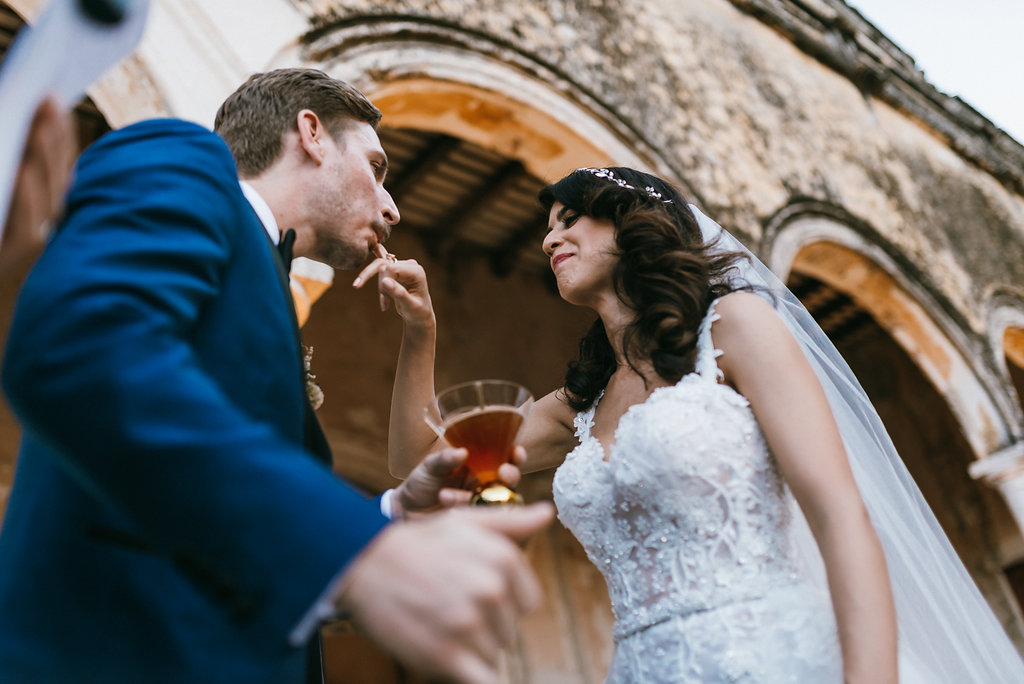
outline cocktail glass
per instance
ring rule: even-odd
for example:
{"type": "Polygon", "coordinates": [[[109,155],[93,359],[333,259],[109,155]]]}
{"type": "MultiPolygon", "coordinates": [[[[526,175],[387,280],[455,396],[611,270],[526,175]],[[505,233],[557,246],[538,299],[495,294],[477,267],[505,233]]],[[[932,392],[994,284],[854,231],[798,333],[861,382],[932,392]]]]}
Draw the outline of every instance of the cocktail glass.
{"type": "Polygon", "coordinates": [[[501,380],[476,380],[451,387],[438,393],[424,411],[426,422],[442,439],[452,446],[467,449],[466,468],[478,482],[471,503],[479,505],[504,504],[522,504],[522,497],[498,479],[498,468],[511,460],[516,437],[534,402],[533,396],[525,387],[513,382],[501,380]]]}

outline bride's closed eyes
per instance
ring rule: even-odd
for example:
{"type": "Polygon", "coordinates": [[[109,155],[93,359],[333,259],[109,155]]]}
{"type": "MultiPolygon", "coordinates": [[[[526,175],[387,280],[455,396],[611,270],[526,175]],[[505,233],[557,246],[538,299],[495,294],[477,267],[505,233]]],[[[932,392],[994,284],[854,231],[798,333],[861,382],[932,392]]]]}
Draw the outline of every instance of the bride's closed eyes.
{"type": "Polygon", "coordinates": [[[556,215],[556,224],[548,226],[548,232],[555,230],[561,224],[562,229],[568,229],[580,218],[581,214],[567,207],[563,207],[556,215]]]}
{"type": "Polygon", "coordinates": [[[565,228],[570,228],[580,217],[581,214],[567,207],[563,207],[558,213],[557,217],[564,227],[565,228]]]}

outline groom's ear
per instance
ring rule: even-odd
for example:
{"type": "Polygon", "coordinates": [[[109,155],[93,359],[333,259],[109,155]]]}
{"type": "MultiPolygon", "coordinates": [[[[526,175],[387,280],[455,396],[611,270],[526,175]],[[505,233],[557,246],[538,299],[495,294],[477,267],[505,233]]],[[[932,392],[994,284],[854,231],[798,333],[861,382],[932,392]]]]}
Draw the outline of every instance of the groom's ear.
{"type": "Polygon", "coordinates": [[[329,134],[325,126],[316,113],[309,109],[302,109],[296,116],[296,122],[300,147],[308,158],[317,165],[322,165],[326,157],[327,151],[325,144],[329,134]]]}

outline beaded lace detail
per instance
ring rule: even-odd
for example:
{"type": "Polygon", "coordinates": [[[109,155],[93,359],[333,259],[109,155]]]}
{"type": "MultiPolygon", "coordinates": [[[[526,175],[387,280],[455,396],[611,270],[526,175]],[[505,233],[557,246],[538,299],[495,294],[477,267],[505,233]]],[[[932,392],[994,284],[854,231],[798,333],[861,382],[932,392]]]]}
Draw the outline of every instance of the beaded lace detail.
{"type": "Polygon", "coordinates": [[[554,496],[561,521],[573,532],[606,579],[615,617],[616,652],[607,682],[839,682],[842,678],[835,624],[828,597],[803,581],[789,543],[790,511],[793,501],[746,399],[719,380],[721,375],[711,337],[711,325],[718,317],[713,304],[699,330],[696,369],[675,385],[656,389],[644,403],[632,406],[620,419],[608,460],[601,444],[591,433],[600,395],[591,407],[575,416],[578,444],[555,474],[554,496]]]}

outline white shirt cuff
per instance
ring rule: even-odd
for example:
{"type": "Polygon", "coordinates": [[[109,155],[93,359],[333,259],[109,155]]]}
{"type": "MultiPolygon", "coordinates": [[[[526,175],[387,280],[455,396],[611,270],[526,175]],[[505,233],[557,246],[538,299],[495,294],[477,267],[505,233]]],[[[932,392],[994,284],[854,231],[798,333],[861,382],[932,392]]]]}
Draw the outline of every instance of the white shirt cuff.
{"type": "Polygon", "coordinates": [[[380,508],[382,515],[383,515],[390,520],[393,520],[393,516],[392,497],[395,491],[393,488],[387,490],[381,495],[380,502],[380,508]]]}

